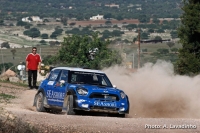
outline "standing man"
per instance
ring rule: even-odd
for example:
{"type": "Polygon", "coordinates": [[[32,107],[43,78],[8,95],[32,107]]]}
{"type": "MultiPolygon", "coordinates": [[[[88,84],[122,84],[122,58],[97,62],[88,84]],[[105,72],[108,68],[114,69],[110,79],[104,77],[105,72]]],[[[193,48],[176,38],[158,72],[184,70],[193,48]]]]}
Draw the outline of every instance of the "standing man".
{"type": "Polygon", "coordinates": [[[37,52],[37,48],[35,47],[32,48],[32,53],[29,53],[26,58],[26,71],[28,71],[28,84],[30,89],[34,88],[37,89],[36,83],[37,81],[37,73],[38,69],[40,74],[41,71],[40,69],[41,61],[41,57],[40,55],[35,52],[37,52]],[[33,87],[32,84],[32,80],[33,82],[33,87]]]}

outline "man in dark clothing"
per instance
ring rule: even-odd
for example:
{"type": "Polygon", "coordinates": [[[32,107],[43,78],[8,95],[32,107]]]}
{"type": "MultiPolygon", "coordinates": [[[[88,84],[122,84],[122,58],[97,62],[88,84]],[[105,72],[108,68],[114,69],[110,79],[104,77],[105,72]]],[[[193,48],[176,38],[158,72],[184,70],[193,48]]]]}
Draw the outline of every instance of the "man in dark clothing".
{"type": "Polygon", "coordinates": [[[40,55],[35,52],[37,52],[37,48],[35,47],[32,48],[32,53],[29,53],[26,58],[26,71],[28,71],[28,84],[30,89],[34,88],[37,89],[36,82],[37,84],[37,73],[39,69],[39,73],[41,72],[40,67],[41,63],[42,59],[41,61],[41,57],[40,55]],[[33,87],[32,84],[32,80],[33,82],[33,87]]]}

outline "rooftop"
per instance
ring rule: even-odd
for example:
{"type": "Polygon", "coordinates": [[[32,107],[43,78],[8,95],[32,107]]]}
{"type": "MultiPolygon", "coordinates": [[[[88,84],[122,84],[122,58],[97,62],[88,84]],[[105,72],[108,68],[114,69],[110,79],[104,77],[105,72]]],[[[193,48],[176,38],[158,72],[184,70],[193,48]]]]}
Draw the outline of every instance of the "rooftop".
{"type": "Polygon", "coordinates": [[[100,73],[105,73],[99,70],[89,69],[80,68],[72,67],[57,67],[53,69],[61,69],[73,71],[80,71],[87,72],[100,73]]]}

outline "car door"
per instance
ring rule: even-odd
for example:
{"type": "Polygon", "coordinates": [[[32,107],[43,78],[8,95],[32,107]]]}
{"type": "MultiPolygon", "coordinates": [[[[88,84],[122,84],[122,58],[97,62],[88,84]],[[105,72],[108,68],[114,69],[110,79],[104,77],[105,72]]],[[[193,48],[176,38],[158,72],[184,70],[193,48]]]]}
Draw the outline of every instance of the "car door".
{"type": "Polygon", "coordinates": [[[53,90],[55,93],[56,91],[55,102],[57,102],[56,105],[61,107],[63,106],[64,98],[65,94],[67,90],[66,91],[68,84],[68,70],[62,70],[62,71],[58,79],[57,83],[55,83],[53,90]]]}
{"type": "Polygon", "coordinates": [[[49,105],[56,105],[57,103],[55,99],[55,95],[56,95],[55,89],[54,89],[57,82],[60,74],[61,72],[61,70],[59,69],[55,69],[57,70],[53,70],[50,75],[49,77],[49,81],[47,83],[45,91],[47,99],[49,105]]]}

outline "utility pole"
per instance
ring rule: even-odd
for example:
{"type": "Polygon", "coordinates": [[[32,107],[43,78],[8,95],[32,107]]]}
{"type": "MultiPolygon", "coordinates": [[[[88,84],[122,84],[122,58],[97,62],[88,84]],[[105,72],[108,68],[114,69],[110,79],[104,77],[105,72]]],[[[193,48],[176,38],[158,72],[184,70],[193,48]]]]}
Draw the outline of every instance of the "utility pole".
{"type": "Polygon", "coordinates": [[[132,67],[134,70],[134,54],[133,52],[133,58],[132,67]]]}
{"type": "Polygon", "coordinates": [[[140,67],[140,27],[138,30],[138,70],[140,67]]]}
{"type": "Polygon", "coordinates": [[[2,51],[2,47],[1,50],[1,54],[2,58],[3,70],[2,68],[3,71],[1,72],[5,71],[4,60],[2,51]]]}

